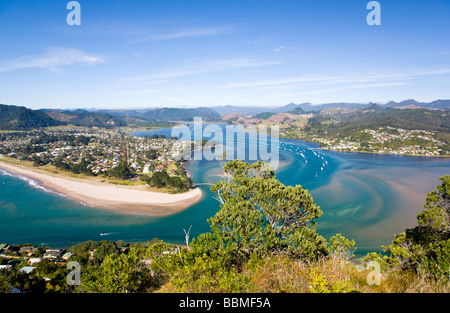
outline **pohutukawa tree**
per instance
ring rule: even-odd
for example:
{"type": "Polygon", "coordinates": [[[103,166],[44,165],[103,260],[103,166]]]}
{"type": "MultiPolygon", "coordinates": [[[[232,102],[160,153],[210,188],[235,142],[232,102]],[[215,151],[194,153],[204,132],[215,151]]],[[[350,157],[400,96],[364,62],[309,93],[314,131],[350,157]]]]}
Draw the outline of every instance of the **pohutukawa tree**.
{"type": "Polygon", "coordinates": [[[217,239],[225,244],[228,251],[233,251],[236,257],[248,257],[252,254],[261,255],[277,253],[283,253],[301,257],[314,258],[321,254],[326,254],[326,240],[316,233],[314,220],[323,214],[319,206],[315,203],[310,193],[299,185],[295,186],[286,186],[276,179],[275,173],[266,163],[259,161],[251,165],[239,160],[234,160],[224,164],[224,171],[229,179],[216,183],[211,190],[216,193],[216,198],[221,204],[221,208],[215,216],[208,220],[217,239]]]}

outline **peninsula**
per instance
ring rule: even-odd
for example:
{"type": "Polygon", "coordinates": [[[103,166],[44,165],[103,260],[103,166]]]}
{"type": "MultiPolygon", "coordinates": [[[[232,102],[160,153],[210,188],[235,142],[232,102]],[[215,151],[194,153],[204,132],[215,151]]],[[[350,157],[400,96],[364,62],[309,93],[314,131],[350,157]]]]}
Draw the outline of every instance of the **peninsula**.
{"type": "Polygon", "coordinates": [[[174,144],[179,140],[175,138],[165,138],[165,136],[135,137],[115,129],[111,130],[79,127],[53,127],[44,132],[39,130],[25,131],[12,131],[0,133],[0,168],[12,173],[31,178],[44,187],[90,206],[114,210],[123,213],[153,215],[170,215],[187,208],[201,199],[202,191],[196,187],[181,163],[172,157],[174,144]]]}
{"type": "Polygon", "coordinates": [[[149,191],[147,186],[143,185],[135,186],[116,185],[101,179],[96,178],[86,179],[78,179],[67,175],[55,174],[51,174],[45,171],[37,169],[31,169],[27,166],[12,165],[0,158],[0,168],[8,172],[24,176],[36,181],[42,186],[50,191],[58,193],[89,206],[100,208],[109,209],[120,213],[131,214],[161,216],[174,214],[187,208],[199,201],[202,197],[202,192],[200,188],[195,188],[183,193],[169,194],[161,192],[149,191]]]}

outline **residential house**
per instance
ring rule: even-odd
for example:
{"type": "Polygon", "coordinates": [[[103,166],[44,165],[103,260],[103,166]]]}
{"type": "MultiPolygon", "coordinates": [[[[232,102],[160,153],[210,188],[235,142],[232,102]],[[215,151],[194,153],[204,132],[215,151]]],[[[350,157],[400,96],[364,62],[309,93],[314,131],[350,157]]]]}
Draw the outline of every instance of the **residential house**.
{"type": "Polygon", "coordinates": [[[59,249],[47,249],[45,253],[44,254],[44,258],[56,259],[61,257],[61,256],[64,251],[65,250],[59,249]]]}
{"type": "Polygon", "coordinates": [[[40,258],[30,258],[28,261],[30,265],[33,265],[38,263],[42,261],[42,259],[40,258]]]}
{"type": "Polygon", "coordinates": [[[37,252],[38,250],[38,248],[33,246],[24,246],[19,249],[19,253],[21,254],[23,253],[27,253],[29,257],[30,256],[37,252]]]}
{"type": "Polygon", "coordinates": [[[66,260],[70,258],[73,254],[70,252],[66,252],[62,257],[62,259],[66,260]]]}
{"type": "Polygon", "coordinates": [[[22,268],[18,271],[21,272],[26,272],[24,273],[29,274],[37,267],[34,267],[26,266],[22,268]]]}

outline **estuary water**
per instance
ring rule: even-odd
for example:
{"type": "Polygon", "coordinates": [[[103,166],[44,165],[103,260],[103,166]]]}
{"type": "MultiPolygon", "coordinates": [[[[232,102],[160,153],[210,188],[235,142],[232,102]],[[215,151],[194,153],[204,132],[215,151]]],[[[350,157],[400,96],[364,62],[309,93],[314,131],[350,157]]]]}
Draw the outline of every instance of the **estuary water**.
{"type": "MultiPolygon", "coordinates": [[[[314,199],[321,207],[323,214],[317,221],[317,231],[327,239],[338,233],[356,241],[358,255],[381,250],[381,246],[390,244],[395,235],[416,224],[416,217],[425,202],[426,193],[437,187],[439,177],[450,173],[450,158],[439,158],[349,153],[321,150],[314,144],[297,140],[280,139],[278,147],[280,165],[276,172],[277,178],[286,185],[301,185],[311,193],[314,199]]],[[[221,208],[210,190],[211,185],[223,178],[221,168],[217,160],[189,160],[186,167],[195,183],[203,190],[204,196],[200,202],[177,214],[165,217],[154,217],[122,214],[86,206],[68,198],[44,189],[32,180],[0,170],[0,241],[12,244],[27,243],[64,248],[85,240],[123,240],[127,242],[143,242],[156,238],[175,243],[184,243],[184,230],[190,229],[191,238],[210,230],[207,221],[221,208]]],[[[171,135],[171,128],[149,132],[133,133],[136,137],[158,134],[171,135]]],[[[246,138],[245,142],[246,156],[259,143],[246,138]]]]}

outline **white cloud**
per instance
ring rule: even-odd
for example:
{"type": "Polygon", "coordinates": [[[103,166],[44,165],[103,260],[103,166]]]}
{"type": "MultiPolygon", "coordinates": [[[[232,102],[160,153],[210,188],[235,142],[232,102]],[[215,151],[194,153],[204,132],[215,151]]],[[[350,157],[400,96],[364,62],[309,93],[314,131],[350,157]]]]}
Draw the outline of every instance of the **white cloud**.
{"type": "Polygon", "coordinates": [[[58,47],[48,49],[47,53],[36,55],[27,55],[7,60],[0,62],[0,72],[11,71],[23,69],[37,68],[53,70],[59,70],[64,67],[77,64],[88,65],[92,65],[105,62],[105,58],[101,56],[87,53],[80,50],[58,47]]]}

